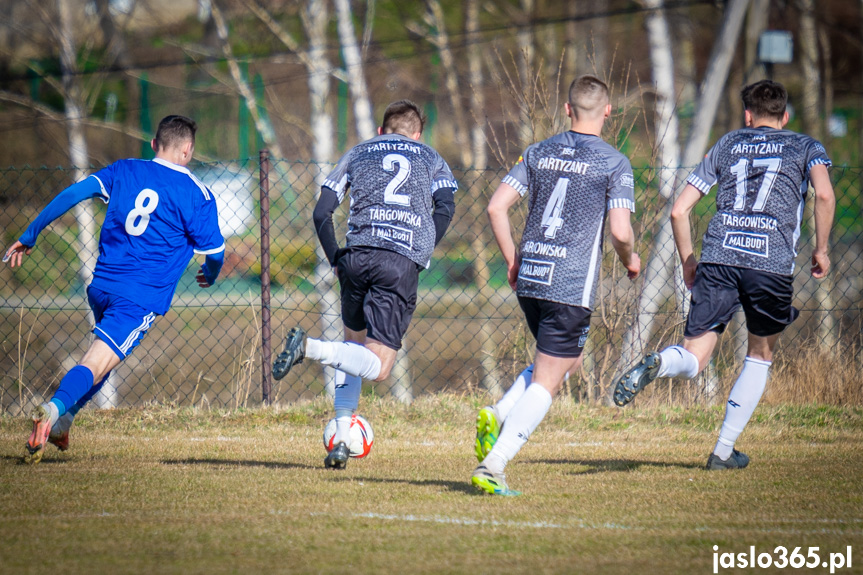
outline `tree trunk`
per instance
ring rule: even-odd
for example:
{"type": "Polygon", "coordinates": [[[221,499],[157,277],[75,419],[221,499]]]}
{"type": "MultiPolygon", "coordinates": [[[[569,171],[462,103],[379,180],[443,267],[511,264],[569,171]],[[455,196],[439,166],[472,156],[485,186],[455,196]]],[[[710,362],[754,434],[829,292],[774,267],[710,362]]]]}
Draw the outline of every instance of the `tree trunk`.
{"type": "MultiPolygon", "coordinates": [[[[66,0],[57,0],[59,23],[59,43],[66,125],[69,142],[69,155],[73,173],[72,178],[75,183],[88,177],[89,158],[85,132],[83,124],[84,114],[77,68],[71,8],[66,0]]],[[[92,282],[94,269],[98,258],[98,245],[96,237],[96,223],[93,203],[88,201],[77,204],[73,209],[78,227],[77,250],[81,264],[79,275],[83,285],[87,286],[92,282]]],[[[94,399],[97,406],[101,408],[115,407],[117,399],[113,382],[109,380],[94,399]]],[[[95,320],[92,311],[88,308],[88,322],[91,326],[95,320]]]]}
{"type": "Polygon", "coordinates": [[[744,65],[744,86],[767,77],[763,64],[758,61],[758,45],[761,34],[767,27],[770,9],[770,0],[752,0],[747,17],[744,65]]]}
{"type": "Polygon", "coordinates": [[[467,0],[465,27],[469,45],[468,62],[471,95],[470,106],[472,118],[471,127],[471,146],[472,166],[465,165],[465,172],[474,191],[469,194],[470,210],[474,233],[471,245],[475,283],[479,297],[478,308],[481,323],[481,355],[480,359],[482,386],[495,398],[501,394],[503,377],[499,370],[496,345],[493,337],[497,331],[489,319],[496,311],[490,301],[495,291],[490,285],[490,274],[489,261],[491,257],[489,247],[492,242],[487,236],[485,207],[487,202],[478,200],[487,198],[485,191],[491,186],[487,173],[488,158],[485,135],[482,128],[485,123],[485,105],[481,47],[479,43],[479,0],[467,0]]]}
{"type": "MultiPolygon", "coordinates": [[[[622,347],[621,365],[624,369],[634,363],[639,356],[643,354],[653,328],[655,317],[666,300],[668,292],[667,287],[671,279],[670,271],[675,263],[675,249],[670,224],[670,210],[675,190],[677,169],[680,165],[679,129],[675,98],[674,65],[671,40],[662,0],[644,0],[643,5],[651,10],[645,20],[648,36],[655,91],[655,146],[659,149],[658,160],[659,200],[665,204],[658,223],[660,229],[654,240],[653,253],[645,270],[643,285],[635,323],[624,335],[622,347]]],[[[678,294],[680,303],[685,299],[685,294],[678,294]]]]}
{"type": "Polygon", "coordinates": [[[375,136],[375,125],[363,69],[363,65],[355,34],[350,4],[349,0],[335,0],[338,23],[338,33],[345,63],[349,89],[353,99],[355,116],[359,139],[366,140],[375,136]]]}
{"type": "Polygon", "coordinates": [[[221,48],[231,76],[240,94],[243,98],[259,134],[270,151],[271,158],[283,159],[284,155],[279,144],[274,128],[268,118],[260,113],[260,107],[253,91],[246,78],[244,78],[230,45],[227,25],[222,10],[214,0],[211,5],[211,16],[216,26],[221,48]]]}
{"type": "Polygon", "coordinates": [[[521,0],[522,16],[517,34],[519,79],[521,84],[523,103],[519,125],[519,139],[522,150],[534,142],[534,117],[537,110],[537,105],[535,94],[534,60],[535,56],[534,37],[532,25],[532,20],[535,4],[534,0],[521,0]]]}
{"type": "MultiPolygon", "coordinates": [[[[819,61],[818,39],[815,16],[815,0],[797,0],[800,11],[799,29],[801,64],[804,79],[802,97],[802,116],[804,132],[819,141],[823,141],[825,132],[821,118],[820,95],[822,84],[819,69],[819,61]]],[[[817,310],[815,316],[818,327],[818,339],[823,351],[830,352],[835,350],[837,343],[835,322],[832,313],[834,306],[832,295],[832,276],[828,275],[823,280],[815,282],[814,295],[817,310]]],[[[807,212],[808,227],[812,232],[811,241],[814,248],[815,237],[814,232],[815,227],[814,210],[810,208],[807,212]]]]}
{"type": "MultiPolygon", "coordinates": [[[[368,91],[365,79],[360,51],[356,40],[349,0],[334,0],[338,19],[338,32],[346,66],[346,71],[354,104],[354,110],[359,138],[365,140],[372,138],[376,134],[368,91]]],[[[404,346],[397,356],[391,375],[392,384],[390,391],[395,398],[404,403],[410,403],[412,399],[412,384],[410,374],[410,365],[406,350],[404,346]]]]}
{"type": "MultiPolygon", "coordinates": [[[[309,0],[302,20],[309,42],[307,63],[309,92],[311,108],[311,129],[313,140],[313,161],[316,165],[315,184],[315,193],[318,198],[325,178],[332,167],[331,163],[334,149],[332,117],[326,112],[330,89],[329,61],[327,57],[326,32],[328,21],[327,5],[325,0],[309,0]]],[[[335,276],[323,250],[322,246],[318,243],[316,250],[315,282],[318,307],[320,311],[320,327],[323,340],[336,341],[342,339],[339,298],[335,285],[335,276]]],[[[335,368],[324,367],[325,390],[330,397],[334,396],[335,384],[335,368]]]]}
{"type": "MultiPolygon", "coordinates": [[[[719,35],[714,43],[705,78],[700,90],[698,103],[687,143],[684,149],[682,161],[675,177],[675,190],[682,186],[690,170],[696,165],[706,149],[709,135],[728,74],[732,57],[735,50],[749,0],[728,0],[719,35]]],[[[664,294],[656,292],[669,284],[675,286],[676,293],[681,294],[682,278],[675,257],[670,218],[673,197],[665,199],[665,204],[654,241],[655,248],[647,263],[644,276],[644,289],[639,300],[637,321],[625,337],[622,358],[632,358],[637,350],[643,350],[654,328],[656,313],[665,300],[664,294]]],[[[621,371],[628,368],[633,362],[621,362],[617,368],[621,371]]],[[[686,298],[678,299],[680,309],[684,309],[686,298]]],[[[662,5],[662,0],[650,0],[656,2],[659,9],[662,5]]]]}

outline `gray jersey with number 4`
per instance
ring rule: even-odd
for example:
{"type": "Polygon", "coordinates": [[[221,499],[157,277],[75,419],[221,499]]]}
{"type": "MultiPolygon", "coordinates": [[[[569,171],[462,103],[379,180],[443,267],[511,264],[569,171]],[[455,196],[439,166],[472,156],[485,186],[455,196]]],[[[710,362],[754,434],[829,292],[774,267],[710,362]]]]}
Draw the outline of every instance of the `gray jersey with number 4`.
{"type": "Polygon", "coordinates": [[[787,130],[760,127],[740,129],[725,135],[714,146],[686,181],[706,195],[714,184],[718,185],[716,196],[716,211],[703,238],[701,261],[765,271],[782,275],[792,275],[811,167],[818,164],[831,165],[824,147],[813,138],[787,130]]]}
{"type": "Polygon", "coordinates": [[[343,156],[323,184],[337,193],[340,202],[350,186],[350,205],[346,243],[347,247],[364,246],[390,250],[405,256],[423,267],[427,266],[433,251],[435,238],[433,193],[441,189],[456,190],[457,184],[449,167],[437,152],[429,146],[399,134],[387,134],[377,136],[354,147],[343,156]]]}
{"type": "Polygon", "coordinates": [[[592,309],[602,257],[603,230],[607,209],[626,208],[634,212],[634,181],[630,162],[625,156],[597,136],[569,131],[530,146],[503,180],[522,195],[529,194],[529,209],[520,248],[521,261],[517,289],[518,295],[592,309]]]}

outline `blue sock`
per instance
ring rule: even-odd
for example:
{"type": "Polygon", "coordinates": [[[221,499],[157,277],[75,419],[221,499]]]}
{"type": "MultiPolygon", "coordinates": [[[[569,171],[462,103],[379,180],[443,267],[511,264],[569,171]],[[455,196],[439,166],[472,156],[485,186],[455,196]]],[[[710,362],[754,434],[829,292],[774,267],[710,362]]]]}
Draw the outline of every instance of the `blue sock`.
{"type": "Polygon", "coordinates": [[[110,375],[110,371],[99,383],[91,387],[91,389],[80,398],[72,407],[67,410],[73,417],[100,391],[110,375]]]}
{"type": "Polygon", "coordinates": [[[93,388],[94,379],[93,374],[89,368],[79,365],[71,369],[63,378],[58,389],[54,394],[51,400],[57,407],[59,412],[59,416],[63,416],[69,408],[73,406],[89,391],[93,388]]]}

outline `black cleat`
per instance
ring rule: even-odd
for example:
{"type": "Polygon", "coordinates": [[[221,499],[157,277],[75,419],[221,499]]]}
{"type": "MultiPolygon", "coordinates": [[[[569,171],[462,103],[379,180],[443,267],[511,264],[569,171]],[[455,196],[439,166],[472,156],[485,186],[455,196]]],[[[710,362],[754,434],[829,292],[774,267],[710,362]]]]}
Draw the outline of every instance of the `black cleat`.
{"type": "Polygon", "coordinates": [[[275,380],[279,380],[286,376],[293,366],[302,363],[305,351],[306,333],[302,328],[293,327],[287,335],[284,350],[277,357],[273,364],[272,375],[275,380]]]}
{"type": "Polygon", "coordinates": [[[661,363],[661,356],[655,352],[651,352],[644,357],[639,364],[632,368],[617,380],[613,394],[613,400],[615,404],[622,407],[626,405],[651,382],[655,379],[659,370],[661,363]]]}
{"type": "Polygon", "coordinates": [[[324,461],[325,468],[340,469],[345,469],[349,456],[349,450],[347,446],[344,442],[340,442],[331,450],[324,461]]]}
{"type": "Polygon", "coordinates": [[[724,460],[720,459],[717,455],[711,454],[708,459],[705,468],[707,470],[741,469],[746,468],[750,460],[747,455],[734,449],[728,459],[724,460]]]}

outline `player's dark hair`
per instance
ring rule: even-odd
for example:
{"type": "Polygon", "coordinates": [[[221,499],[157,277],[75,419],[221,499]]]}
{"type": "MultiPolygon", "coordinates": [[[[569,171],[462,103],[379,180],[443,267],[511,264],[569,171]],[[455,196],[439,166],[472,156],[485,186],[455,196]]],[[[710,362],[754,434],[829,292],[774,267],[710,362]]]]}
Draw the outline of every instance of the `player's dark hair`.
{"type": "Polygon", "coordinates": [[[175,145],[190,141],[194,144],[197,127],[196,123],[188,117],[177,115],[169,115],[162,119],[159,124],[155,137],[156,147],[156,151],[167,149],[175,145]]]}
{"type": "Polygon", "coordinates": [[[571,83],[569,91],[569,103],[571,108],[578,119],[579,111],[588,113],[594,112],[607,104],[609,91],[608,86],[601,80],[595,76],[591,75],[583,75],[578,77],[571,83]]]}
{"type": "Polygon", "coordinates": [[[749,111],[754,118],[771,118],[782,119],[786,111],[788,94],[783,85],[777,82],[765,79],[746,86],[742,89],[741,94],[745,109],[749,111]]]}
{"type": "Polygon", "coordinates": [[[415,133],[422,133],[426,119],[419,107],[413,102],[409,100],[401,100],[392,103],[385,109],[382,126],[384,133],[396,133],[410,137],[415,133]]]}

